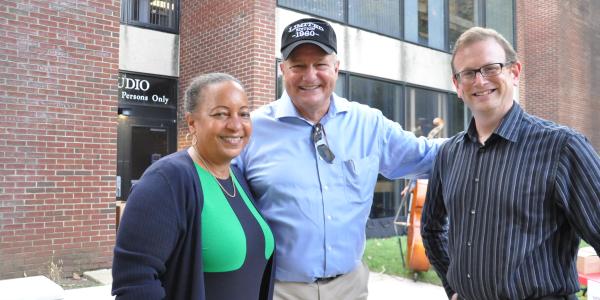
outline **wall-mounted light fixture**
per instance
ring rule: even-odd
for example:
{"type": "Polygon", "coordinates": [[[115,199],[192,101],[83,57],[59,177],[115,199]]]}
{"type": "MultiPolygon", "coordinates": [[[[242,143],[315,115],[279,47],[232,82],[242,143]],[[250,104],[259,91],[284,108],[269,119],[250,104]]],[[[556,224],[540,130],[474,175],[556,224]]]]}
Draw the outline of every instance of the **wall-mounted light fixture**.
{"type": "Polygon", "coordinates": [[[131,109],[129,108],[118,108],[118,115],[121,116],[130,116],[131,114],[131,109]]]}

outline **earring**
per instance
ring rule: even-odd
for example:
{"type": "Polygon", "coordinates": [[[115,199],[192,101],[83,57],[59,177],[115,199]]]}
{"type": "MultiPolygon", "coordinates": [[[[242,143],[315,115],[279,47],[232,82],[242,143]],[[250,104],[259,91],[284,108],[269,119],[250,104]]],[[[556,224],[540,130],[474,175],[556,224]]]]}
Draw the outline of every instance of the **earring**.
{"type": "Polygon", "coordinates": [[[195,134],[191,135],[193,136],[192,141],[192,145],[195,146],[196,146],[197,140],[197,138],[195,134]]]}
{"type": "Polygon", "coordinates": [[[189,141],[190,133],[188,132],[185,137],[186,142],[188,142],[189,141]]]}

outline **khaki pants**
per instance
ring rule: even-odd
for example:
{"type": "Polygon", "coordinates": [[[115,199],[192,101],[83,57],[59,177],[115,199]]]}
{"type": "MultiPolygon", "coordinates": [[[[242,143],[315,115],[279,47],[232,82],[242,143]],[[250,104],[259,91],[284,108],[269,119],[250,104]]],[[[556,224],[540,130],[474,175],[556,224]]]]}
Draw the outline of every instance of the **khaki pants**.
{"type": "Polygon", "coordinates": [[[366,300],[368,295],[368,283],[369,271],[367,265],[363,263],[347,274],[338,277],[332,280],[312,283],[285,282],[277,281],[275,283],[273,300],[366,300]]]}

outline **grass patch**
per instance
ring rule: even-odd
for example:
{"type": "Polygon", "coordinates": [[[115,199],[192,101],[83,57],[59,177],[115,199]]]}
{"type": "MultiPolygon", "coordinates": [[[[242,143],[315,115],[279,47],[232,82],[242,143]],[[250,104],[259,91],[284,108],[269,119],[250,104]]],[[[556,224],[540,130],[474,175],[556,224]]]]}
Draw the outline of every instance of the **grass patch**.
{"type": "MultiPolygon", "coordinates": [[[[395,236],[390,238],[380,239],[368,239],[363,259],[363,261],[367,263],[371,271],[413,279],[415,278],[415,273],[405,267],[402,262],[398,240],[395,236]]],[[[435,272],[432,268],[427,272],[423,272],[417,273],[416,281],[426,282],[442,286],[441,285],[441,281],[435,272]]],[[[406,254],[406,236],[401,236],[404,254],[406,254]]]]}
{"type": "MultiPolygon", "coordinates": [[[[391,238],[377,239],[368,239],[366,245],[363,261],[367,263],[371,271],[413,279],[414,273],[406,268],[402,263],[399,245],[397,237],[389,237],[391,238]]],[[[418,273],[416,280],[418,281],[441,285],[441,281],[433,269],[432,268],[427,272],[418,273]]],[[[406,254],[406,236],[402,236],[403,253],[406,254]]],[[[580,290],[577,296],[581,299],[586,299],[580,290]]],[[[588,245],[585,241],[581,240],[580,248],[588,245]]]]}
{"type": "Polygon", "coordinates": [[[586,247],[587,247],[590,245],[582,239],[580,243],[579,248],[586,247]]]}

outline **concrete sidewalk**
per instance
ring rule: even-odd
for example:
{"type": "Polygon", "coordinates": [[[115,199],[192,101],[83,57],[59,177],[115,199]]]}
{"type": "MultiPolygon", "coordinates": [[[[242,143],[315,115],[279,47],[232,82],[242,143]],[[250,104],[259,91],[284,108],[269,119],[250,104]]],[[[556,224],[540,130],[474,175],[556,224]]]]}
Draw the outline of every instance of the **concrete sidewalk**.
{"type": "Polygon", "coordinates": [[[77,289],[65,290],[65,296],[62,300],[111,300],[115,298],[114,296],[111,296],[111,285],[103,285],[101,286],[83,288],[77,289]]]}
{"type": "MultiPolygon", "coordinates": [[[[2,299],[17,300],[35,300],[39,299],[66,300],[111,300],[115,298],[110,295],[112,279],[110,269],[106,269],[83,273],[88,278],[101,283],[100,286],[66,290],[63,291],[61,287],[42,276],[27,278],[21,278],[14,280],[8,280],[0,281],[0,293],[2,299]],[[52,292],[56,296],[51,296],[48,292],[52,292]],[[16,282],[20,284],[13,284],[16,282]]],[[[383,274],[371,272],[369,280],[369,300],[423,299],[432,300],[442,300],[447,298],[442,287],[424,283],[416,282],[409,279],[383,274]]]]}
{"type": "Polygon", "coordinates": [[[101,286],[67,290],[65,290],[65,298],[62,300],[77,300],[81,299],[90,300],[110,300],[116,298],[113,296],[111,296],[111,288],[112,278],[111,269],[101,269],[99,270],[84,272],[84,277],[102,284],[101,286]]]}
{"type": "Polygon", "coordinates": [[[448,299],[444,290],[443,287],[426,283],[416,282],[410,279],[378,273],[371,272],[369,279],[369,300],[384,300],[413,299],[442,300],[448,299]]]}
{"type": "MultiPolygon", "coordinates": [[[[371,272],[369,279],[369,300],[384,300],[413,299],[442,300],[447,298],[443,288],[439,286],[413,281],[409,279],[378,273],[371,272]]],[[[65,300],[87,299],[94,300],[109,300],[115,298],[110,296],[110,284],[103,286],[65,291],[65,300]]],[[[110,276],[110,272],[103,271],[92,274],[86,273],[86,276],[101,282],[106,282],[106,276],[110,276]]]]}

